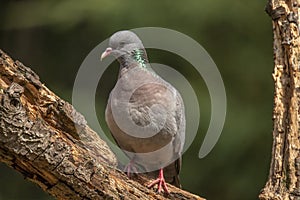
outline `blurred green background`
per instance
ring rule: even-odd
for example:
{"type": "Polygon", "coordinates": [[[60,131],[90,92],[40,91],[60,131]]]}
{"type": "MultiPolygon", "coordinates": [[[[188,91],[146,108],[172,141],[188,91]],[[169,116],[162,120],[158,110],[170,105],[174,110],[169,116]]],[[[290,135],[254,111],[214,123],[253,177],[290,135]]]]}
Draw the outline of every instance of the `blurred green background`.
{"type": "MultiPolygon", "coordinates": [[[[188,35],[200,43],[209,53],[217,65],[223,78],[227,94],[227,116],[224,129],[218,143],[210,154],[203,159],[198,159],[198,152],[207,129],[210,117],[210,104],[207,89],[201,77],[196,75],[187,62],[175,55],[165,52],[154,50],[149,50],[148,55],[151,62],[163,63],[173,67],[181,73],[190,81],[198,96],[201,110],[201,121],[198,134],[192,145],[184,155],[181,176],[183,188],[211,200],[227,199],[232,200],[249,200],[256,199],[267,178],[270,160],[272,136],[272,125],[273,85],[271,74],[273,69],[272,36],[272,29],[271,20],[264,11],[266,1],[210,0],[194,1],[196,0],[176,1],[172,0],[154,1],[136,0],[128,1],[116,0],[112,1],[94,0],[77,1],[73,0],[58,1],[54,0],[9,0],[0,0],[0,48],[14,58],[19,60],[34,70],[45,85],[67,101],[71,102],[72,88],[77,71],[86,55],[98,44],[118,30],[150,26],[170,28],[188,35]]],[[[0,163],[0,200],[23,199],[53,199],[33,184],[29,182],[20,174],[0,163]]],[[[118,65],[115,61],[111,67],[107,69],[99,84],[99,89],[96,96],[98,104],[98,115],[101,124],[105,124],[103,119],[104,113],[104,104],[117,76],[118,65]]]]}

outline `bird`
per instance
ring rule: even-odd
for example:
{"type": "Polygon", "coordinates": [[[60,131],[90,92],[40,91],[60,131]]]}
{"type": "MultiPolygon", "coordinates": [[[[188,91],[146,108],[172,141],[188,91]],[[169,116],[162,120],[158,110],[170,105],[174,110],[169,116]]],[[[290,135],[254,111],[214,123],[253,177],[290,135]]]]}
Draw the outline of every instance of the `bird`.
{"type": "Polygon", "coordinates": [[[130,161],[125,169],[129,177],[131,172],[138,173],[138,168],[144,169],[145,172],[153,171],[158,178],[148,184],[148,188],[153,188],[156,184],[158,193],[163,191],[169,195],[169,190],[166,184],[167,182],[181,189],[179,174],[182,163],[182,155],[185,138],[185,129],[186,127],[184,102],[179,92],[173,86],[158,75],[152,68],[148,60],[147,54],[143,44],[139,37],[134,32],[127,30],[123,30],[115,33],[109,38],[109,43],[106,49],[101,55],[101,61],[108,56],[112,56],[118,61],[120,66],[117,83],[110,93],[105,111],[105,120],[112,135],[117,144],[125,153],[129,157],[130,161]]]}

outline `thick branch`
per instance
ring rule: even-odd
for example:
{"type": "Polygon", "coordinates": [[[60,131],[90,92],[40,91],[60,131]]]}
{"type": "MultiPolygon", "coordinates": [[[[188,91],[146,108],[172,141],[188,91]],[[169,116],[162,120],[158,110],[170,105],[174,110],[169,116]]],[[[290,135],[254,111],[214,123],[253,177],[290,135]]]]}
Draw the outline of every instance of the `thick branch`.
{"type": "Polygon", "coordinates": [[[299,199],[300,193],[300,131],[300,80],[300,61],[299,63],[300,51],[299,22],[299,7],[300,5],[298,0],[269,0],[266,9],[267,13],[272,17],[274,40],[273,46],[274,54],[274,70],[273,77],[275,85],[274,98],[274,105],[273,118],[274,122],[273,135],[273,141],[272,158],[268,180],[265,187],[260,194],[260,199],[278,199],[282,200],[295,199],[299,199]]]}
{"type": "Polygon", "coordinates": [[[115,169],[117,162],[115,157],[105,142],[101,140],[97,134],[87,126],[87,123],[82,115],[77,112],[70,104],[62,100],[41,83],[38,76],[31,70],[18,61],[14,61],[8,56],[0,50],[0,160],[21,173],[28,179],[36,183],[44,190],[58,199],[145,199],[165,199],[170,197],[177,199],[203,199],[199,197],[171,186],[169,186],[172,195],[166,197],[148,189],[144,185],[149,181],[144,177],[140,176],[135,180],[130,180],[121,172],[115,169]]]}

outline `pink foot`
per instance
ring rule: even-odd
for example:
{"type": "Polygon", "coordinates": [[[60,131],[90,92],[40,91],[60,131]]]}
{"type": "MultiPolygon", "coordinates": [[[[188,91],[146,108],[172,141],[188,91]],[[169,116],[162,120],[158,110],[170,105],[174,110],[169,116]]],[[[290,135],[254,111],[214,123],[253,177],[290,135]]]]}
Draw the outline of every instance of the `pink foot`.
{"type": "Polygon", "coordinates": [[[151,188],[157,184],[158,184],[158,192],[159,194],[162,190],[162,189],[168,194],[170,194],[165,181],[163,173],[163,169],[160,169],[159,171],[159,175],[157,179],[149,184],[148,187],[149,188],[151,188]]]}
{"type": "Polygon", "coordinates": [[[130,161],[125,167],[123,171],[126,173],[129,178],[130,178],[130,174],[133,173],[138,173],[138,171],[136,167],[134,166],[134,162],[135,161],[131,160],[130,161]]]}

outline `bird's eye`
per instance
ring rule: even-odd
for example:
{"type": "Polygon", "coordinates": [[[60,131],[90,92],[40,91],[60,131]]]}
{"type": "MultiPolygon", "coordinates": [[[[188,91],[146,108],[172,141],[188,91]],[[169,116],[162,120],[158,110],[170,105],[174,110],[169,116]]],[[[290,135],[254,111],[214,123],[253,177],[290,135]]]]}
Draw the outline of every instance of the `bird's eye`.
{"type": "Polygon", "coordinates": [[[125,45],[125,42],[119,42],[121,43],[118,45],[123,46],[125,45]]]}

